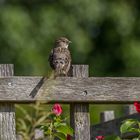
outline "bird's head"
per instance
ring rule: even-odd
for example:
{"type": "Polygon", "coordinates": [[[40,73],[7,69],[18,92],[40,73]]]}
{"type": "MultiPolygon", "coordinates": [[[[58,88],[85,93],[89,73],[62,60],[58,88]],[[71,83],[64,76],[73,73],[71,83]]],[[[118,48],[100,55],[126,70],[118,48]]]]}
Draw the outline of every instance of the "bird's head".
{"type": "Polygon", "coordinates": [[[59,38],[55,41],[55,47],[59,47],[68,48],[69,44],[70,43],[72,42],[65,37],[61,37],[59,38]]]}

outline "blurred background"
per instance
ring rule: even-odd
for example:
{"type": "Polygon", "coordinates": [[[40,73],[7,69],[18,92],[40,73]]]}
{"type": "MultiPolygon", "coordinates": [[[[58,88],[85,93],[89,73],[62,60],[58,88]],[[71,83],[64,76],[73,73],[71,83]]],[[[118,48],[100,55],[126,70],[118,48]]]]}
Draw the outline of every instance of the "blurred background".
{"type": "MultiPolygon", "coordinates": [[[[15,75],[43,75],[48,76],[51,71],[48,62],[48,57],[51,49],[52,49],[55,39],[61,36],[68,37],[73,42],[70,46],[70,50],[72,54],[72,64],[89,64],[90,76],[140,76],[140,0],[116,0],[118,1],[110,0],[0,0],[0,63],[13,63],[15,67],[15,75]]],[[[98,122],[98,112],[105,109],[115,109],[117,112],[117,116],[121,115],[123,109],[119,106],[112,105],[104,106],[100,105],[98,106],[91,106],[91,110],[95,115],[91,116],[93,122],[98,122]]]]}

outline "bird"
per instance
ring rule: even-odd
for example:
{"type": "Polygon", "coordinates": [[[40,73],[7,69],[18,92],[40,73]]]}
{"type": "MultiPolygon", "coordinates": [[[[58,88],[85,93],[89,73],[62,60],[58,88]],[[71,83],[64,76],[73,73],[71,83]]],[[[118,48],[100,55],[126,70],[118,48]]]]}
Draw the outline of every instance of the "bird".
{"type": "Polygon", "coordinates": [[[71,65],[71,54],[68,47],[70,46],[68,45],[72,42],[70,40],[65,37],[61,37],[57,39],[56,38],[54,45],[53,49],[52,49],[48,59],[51,67],[54,71],[54,75],[55,77],[64,76],[68,76],[68,73],[70,69],[71,65]]]}

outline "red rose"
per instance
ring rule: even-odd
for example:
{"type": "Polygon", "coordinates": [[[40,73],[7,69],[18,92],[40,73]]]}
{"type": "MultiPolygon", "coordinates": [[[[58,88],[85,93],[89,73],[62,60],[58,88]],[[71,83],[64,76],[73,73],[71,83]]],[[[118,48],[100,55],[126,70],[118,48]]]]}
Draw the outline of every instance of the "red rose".
{"type": "Polygon", "coordinates": [[[136,102],[134,102],[134,105],[137,112],[140,113],[140,103],[136,102]]]}
{"type": "Polygon", "coordinates": [[[67,140],[71,140],[71,136],[69,135],[67,135],[67,140]]]}
{"type": "Polygon", "coordinates": [[[105,137],[103,136],[96,136],[96,140],[104,140],[105,137]]]}
{"type": "Polygon", "coordinates": [[[58,116],[61,115],[62,111],[62,108],[60,104],[54,104],[53,108],[52,109],[53,113],[58,116]]]}

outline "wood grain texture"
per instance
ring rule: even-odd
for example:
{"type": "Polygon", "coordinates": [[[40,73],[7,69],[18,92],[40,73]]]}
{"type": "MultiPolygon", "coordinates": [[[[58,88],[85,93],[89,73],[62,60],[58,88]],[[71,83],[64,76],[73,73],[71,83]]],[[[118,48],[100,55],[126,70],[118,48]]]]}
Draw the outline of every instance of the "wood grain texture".
{"type": "Polygon", "coordinates": [[[72,102],[76,102],[103,103],[122,103],[126,104],[128,103],[132,103],[137,100],[139,100],[140,99],[135,97],[140,97],[140,78],[132,78],[134,77],[129,78],[121,77],[122,78],[108,77],[102,78],[98,77],[94,78],[95,77],[85,78],[69,77],[63,78],[49,79],[49,80],[42,77],[7,77],[9,78],[2,77],[4,78],[0,78],[0,102],[8,101],[11,102],[33,102],[36,100],[44,101],[49,102],[63,102],[67,103],[72,102]]]}
{"type": "Polygon", "coordinates": [[[135,98],[140,96],[140,78],[117,78],[113,77],[113,78],[108,77],[104,78],[96,78],[92,77],[88,78],[70,78],[66,77],[68,78],[60,78],[53,80],[47,80],[46,82],[39,91],[40,91],[38,98],[42,100],[48,98],[48,97],[53,100],[68,102],[81,102],[100,103],[132,103],[137,99],[135,98]],[[45,93],[43,94],[40,93],[45,93]]]}
{"type": "MultiPolygon", "coordinates": [[[[0,103],[0,140],[16,140],[15,125],[15,109],[14,104],[8,103],[0,103]]],[[[4,65],[5,64],[1,65],[0,66],[0,77],[11,76],[13,75],[13,65],[8,64],[4,65]]],[[[3,95],[4,97],[4,94],[3,95]]]]}
{"type": "Polygon", "coordinates": [[[10,77],[3,78],[5,77],[1,78],[0,79],[0,101],[16,102],[20,101],[24,103],[25,102],[29,102],[27,101],[33,102],[35,101],[35,97],[39,88],[40,88],[41,83],[43,78],[39,77],[12,77],[14,78],[10,77]]]}
{"type": "MultiPolygon", "coordinates": [[[[90,140],[90,125],[89,104],[87,103],[73,103],[71,104],[70,105],[70,114],[71,126],[73,127],[74,131],[74,135],[73,139],[76,140],[90,140]]],[[[75,77],[88,77],[88,66],[84,65],[74,65],[72,71],[72,75],[75,77]]],[[[78,96],[77,98],[79,98],[78,96]]]]}
{"type": "Polygon", "coordinates": [[[14,74],[14,65],[12,64],[0,64],[0,77],[2,77],[13,76],[14,74]]]}
{"type": "MultiPolygon", "coordinates": [[[[95,137],[99,135],[108,136],[106,135],[110,135],[114,134],[112,135],[118,135],[119,137],[120,133],[120,127],[122,123],[122,121],[123,121],[127,119],[133,118],[134,119],[138,119],[140,122],[140,116],[137,112],[136,114],[134,114],[127,116],[123,117],[113,120],[109,121],[99,124],[98,124],[91,126],[91,140],[95,140],[95,137]]],[[[132,140],[132,136],[137,135],[135,134],[129,134],[121,136],[124,138],[131,138],[131,140],[132,140]]]]}

